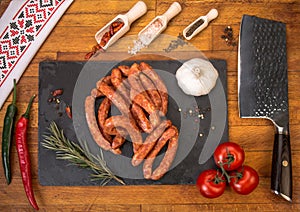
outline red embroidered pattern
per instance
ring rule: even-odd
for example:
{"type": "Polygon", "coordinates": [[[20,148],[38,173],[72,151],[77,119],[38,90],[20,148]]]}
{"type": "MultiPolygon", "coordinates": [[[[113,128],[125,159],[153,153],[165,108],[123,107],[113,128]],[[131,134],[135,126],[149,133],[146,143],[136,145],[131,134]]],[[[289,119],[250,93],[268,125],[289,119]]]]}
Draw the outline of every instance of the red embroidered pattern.
{"type": "Polygon", "coordinates": [[[8,25],[4,27],[4,31],[0,32],[0,88],[5,80],[12,71],[19,60],[29,47],[35,40],[38,36],[40,32],[44,27],[55,12],[64,1],[65,0],[29,0],[24,2],[24,3],[20,9],[16,14],[8,25]]]}

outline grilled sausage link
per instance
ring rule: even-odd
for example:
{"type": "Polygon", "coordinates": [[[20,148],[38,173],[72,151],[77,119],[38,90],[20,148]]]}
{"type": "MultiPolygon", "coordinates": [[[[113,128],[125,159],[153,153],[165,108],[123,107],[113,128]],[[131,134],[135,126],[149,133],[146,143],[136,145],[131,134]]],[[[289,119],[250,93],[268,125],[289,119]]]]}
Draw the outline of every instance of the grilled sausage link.
{"type": "Polygon", "coordinates": [[[131,75],[136,75],[136,77],[138,73],[139,74],[141,70],[139,64],[135,63],[133,63],[129,69],[128,76],[129,77],[131,75]]]}
{"type": "Polygon", "coordinates": [[[110,142],[104,138],[98,126],[96,118],[94,109],[95,105],[95,98],[92,96],[87,96],[85,100],[85,113],[88,126],[92,136],[95,141],[99,146],[105,150],[110,150],[111,148],[110,142]]]}
{"type": "Polygon", "coordinates": [[[118,87],[122,84],[122,80],[123,80],[121,71],[119,70],[121,69],[115,68],[114,68],[111,73],[111,81],[113,86],[117,88],[118,87]]]}
{"type": "Polygon", "coordinates": [[[155,170],[152,174],[151,177],[152,180],[157,180],[161,178],[169,169],[175,157],[177,151],[178,145],[178,135],[173,137],[169,140],[169,142],[168,147],[163,159],[160,164],[155,170]]]}
{"type": "Polygon", "coordinates": [[[105,138],[110,142],[112,142],[112,139],[110,135],[105,132],[104,131],[104,124],[106,119],[107,119],[110,107],[111,107],[111,102],[106,96],[101,103],[98,110],[98,122],[100,130],[105,138]]]}
{"type": "Polygon", "coordinates": [[[141,93],[138,93],[136,90],[132,89],[131,89],[130,93],[130,97],[134,103],[135,103],[141,107],[149,114],[151,114],[155,112],[156,110],[156,108],[149,97],[147,95],[143,95],[145,94],[145,92],[141,93]]]}
{"type": "Polygon", "coordinates": [[[172,125],[172,126],[165,131],[159,139],[156,144],[151,151],[144,162],[143,167],[143,171],[145,179],[150,179],[152,174],[152,166],[156,156],[170,139],[175,136],[178,136],[178,131],[176,127],[172,125]]]}
{"type": "Polygon", "coordinates": [[[138,166],[148,154],[152,149],[155,146],[156,142],[160,137],[162,135],[166,128],[170,127],[172,124],[170,120],[165,120],[161,122],[161,124],[148,135],[145,141],[134,155],[131,162],[133,166],[138,166]]]}
{"type": "Polygon", "coordinates": [[[130,95],[129,91],[123,82],[124,78],[123,79],[122,74],[120,70],[121,69],[115,68],[112,70],[111,77],[111,82],[114,87],[116,92],[119,92],[127,103],[128,104],[130,104],[131,100],[130,99],[130,95]]]}
{"type": "Polygon", "coordinates": [[[153,129],[153,128],[150,122],[147,118],[142,108],[138,105],[134,103],[132,106],[131,111],[134,118],[135,118],[138,125],[143,131],[143,132],[150,133],[153,129]]]}

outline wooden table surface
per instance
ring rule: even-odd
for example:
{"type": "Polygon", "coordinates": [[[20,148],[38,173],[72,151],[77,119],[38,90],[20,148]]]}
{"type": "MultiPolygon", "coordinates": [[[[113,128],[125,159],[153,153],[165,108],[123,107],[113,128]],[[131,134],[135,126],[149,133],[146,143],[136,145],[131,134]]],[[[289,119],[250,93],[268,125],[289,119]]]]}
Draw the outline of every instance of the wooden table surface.
{"type": "MultiPolygon", "coordinates": [[[[38,181],[38,103],[34,103],[31,116],[28,142],[32,164],[33,186],[37,201],[41,209],[47,211],[170,211],[186,211],[233,210],[243,211],[247,210],[268,211],[283,211],[300,210],[300,94],[299,90],[300,76],[300,0],[201,0],[180,0],[183,10],[179,15],[172,19],[164,33],[169,35],[176,36],[190,23],[198,17],[205,14],[212,8],[218,9],[220,15],[205,30],[190,41],[195,47],[204,52],[207,57],[225,59],[228,64],[228,100],[229,134],[230,141],[238,142],[246,151],[246,163],[258,171],[260,178],[259,186],[254,192],[246,196],[237,195],[228,188],[222,196],[216,199],[207,199],[201,196],[194,185],[160,186],[74,187],[61,187],[41,186],[38,181]],[[270,192],[270,178],[274,128],[270,121],[259,119],[239,119],[237,96],[237,47],[227,46],[221,36],[225,27],[229,25],[234,29],[234,36],[238,36],[240,23],[243,13],[284,22],[287,28],[287,45],[289,89],[290,128],[293,164],[293,203],[288,203],[270,192]]],[[[118,14],[127,12],[129,8],[135,4],[136,0],[117,1],[83,0],[74,0],[73,4],[68,9],[30,63],[18,84],[19,95],[17,102],[20,111],[24,111],[30,95],[38,92],[38,70],[39,62],[46,60],[84,60],[84,55],[95,45],[94,34],[98,30],[118,14]]],[[[12,145],[12,183],[7,187],[2,167],[0,171],[0,211],[31,211],[32,209],[26,198],[23,187],[17,160],[15,145],[12,145]]],[[[172,1],[164,0],[144,0],[148,8],[148,13],[132,24],[131,29],[126,35],[135,35],[157,15],[164,13],[172,1]]],[[[0,112],[0,131],[2,135],[4,111],[13,99],[11,94],[0,112]]],[[[2,15],[10,0],[1,0],[0,5],[0,13],[2,15]]]]}

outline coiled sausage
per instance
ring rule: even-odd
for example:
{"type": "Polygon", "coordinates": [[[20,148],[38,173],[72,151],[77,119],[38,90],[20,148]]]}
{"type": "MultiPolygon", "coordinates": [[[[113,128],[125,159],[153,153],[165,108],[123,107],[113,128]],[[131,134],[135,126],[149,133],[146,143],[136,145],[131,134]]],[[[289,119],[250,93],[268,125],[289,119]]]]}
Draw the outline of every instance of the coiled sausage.
{"type": "Polygon", "coordinates": [[[99,146],[105,150],[110,150],[111,148],[110,142],[104,138],[98,126],[95,114],[95,108],[94,110],[95,104],[95,98],[92,96],[87,96],[85,100],[85,113],[88,126],[92,136],[95,141],[99,146]]]}

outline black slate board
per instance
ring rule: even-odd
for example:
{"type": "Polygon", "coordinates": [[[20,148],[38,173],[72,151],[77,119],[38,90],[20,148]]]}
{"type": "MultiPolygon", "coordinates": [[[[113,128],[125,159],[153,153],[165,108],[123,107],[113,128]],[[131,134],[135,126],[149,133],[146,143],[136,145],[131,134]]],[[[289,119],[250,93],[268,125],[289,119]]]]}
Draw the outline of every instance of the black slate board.
{"type": "MultiPolygon", "coordinates": [[[[59,127],[63,129],[66,136],[72,141],[77,142],[77,138],[74,129],[72,120],[65,114],[64,109],[66,105],[72,105],[72,100],[73,90],[78,77],[85,64],[84,62],[67,62],[45,61],[40,63],[39,72],[39,155],[38,159],[39,165],[39,180],[41,185],[52,186],[72,186],[99,185],[99,181],[91,181],[90,178],[91,171],[72,165],[67,161],[61,160],[57,160],[54,152],[46,149],[41,145],[44,133],[48,133],[47,128],[52,121],[55,121],[59,127]],[[54,103],[49,103],[50,92],[59,88],[63,88],[64,92],[60,99],[59,107],[54,103]]],[[[123,179],[127,185],[162,184],[194,184],[200,172],[206,169],[215,167],[212,157],[205,164],[199,165],[198,162],[199,156],[205,142],[211,126],[211,115],[208,110],[205,115],[205,119],[201,123],[199,132],[203,133],[203,137],[199,137],[191,151],[185,159],[173,169],[166,174],[163,178],[158,181],[153,181],[141,179],[123,179]]],[[[223,86],[225,94],[227,94],[226,61],[222,60],[210,60],[219,73],[219,77],[223,86]]],[[[196,97],[196,101],[200,108],[210,108],[210,102],[208,96],[196,97]]],[[[221,140],[222,143],[228,140],[228,125],[226,119],[226,125],[221,140]]],[[[155,66],[162,67],[167,61],[152,61],[151,65],[155,68],[155,66]]],[[[174,70],[180,67],[181,62],[171,64],[174,70]]],[[[169,109],[174,111],[176,107],[172,106],[172,98],[169,109]]],[[[118,185],[118,183],[112,181],[107,185],[118,185]]],[[[171,66],[168,63],[168,68],[171,66]]]]}

